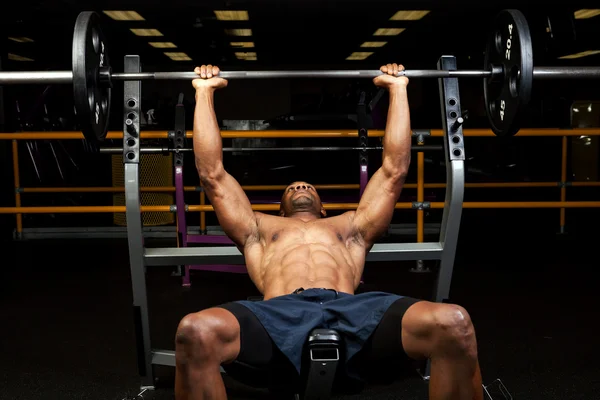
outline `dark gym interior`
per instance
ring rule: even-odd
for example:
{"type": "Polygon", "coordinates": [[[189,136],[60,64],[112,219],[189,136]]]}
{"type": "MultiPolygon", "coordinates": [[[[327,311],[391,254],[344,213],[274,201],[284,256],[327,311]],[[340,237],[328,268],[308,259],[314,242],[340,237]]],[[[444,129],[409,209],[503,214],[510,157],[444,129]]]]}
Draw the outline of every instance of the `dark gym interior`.
{"type": "MultiPolygon", "coordinates": [[[[520,119],[521,130],[549,129],[552,135],[465,136],[466,202],[590,202],[584,207],[466,207],[462,212],[449,301],[467,308],[476,328],[479,358],[484,385],[500,379],[515,400],[592,400],[600,393],[599,348],[596,331],[598,281],[592,275],[600,264],[597,250],[600,219],[600,86],[597,80],[534,80],[531,101],[520,119]],[[557,130],[587,129],[588,134],[563,136],[557,130]]],[[[600,67],[600,10],[593,0],[577,0],[562,4],[527,1],[477,1],[305,0],[112,1],[24,0],[5,6],[0,18],[0,71],[71,70],[73,26],[80,11],[98,12],[113,72],[123,71],[125,55],[139,55],[143,71],[191,71],[200,64],[218,65],[223,71],[329,70],[374,70],[387,63],[400,63],[409,69],[435,69],[441,55],[454,55],[459,69],[482,70],[490,22],[503,9],[516,8],[526,16],[532,36],[534,66],[600,67]],[[248,20],[232,21],[218,19],[217,10],[247,10],[248,20]],[[428,10],[416,20],[393,20],[400,10],[428,10]],[[117,20],[114,11],[135,11],[141,20],[117,20]],[[131,29],[157,29],[162,37],[137,36],[131,29]],[[397,29],[394,36],[374,36],[379,28],[397,29]],[[249,36],[230,36],[228,29],[250,29],[249,36]],[[184,53],[170,58],[168,52],[184,53]]],[[[37,213],[0,212],[0,399],[174,399],[173,368],[156,367],[156,389],[135,397],[140,391],[128,245],[123,213],[66,213],[49,211],[37,213]]],[[[122,154],[101,154],[86,140],[0,140],[0,210],[16,206],[17,197],[22,207],[71,207],[124,205],[122,196],[114,192],[55,191],[51,188],[109,187],[122,185],[122,154]],[[17,143],[19,185],[15,184],[13,143],[17,143]],[[43,188],[28,193],[15,188],[43,188]]],[[[232,81],[215,95],[216,113],[222,130],[259,125],[276,130],[356,130],[356,120],[340,117],[356,113],[360,92],[371,98],[378,92],[370,79],[282,79],[232,81]]],[[[146,272],[152,345],[173,350],[176,327],[184,315],[227,302],[260,295],[246,274],[192,270],[192,287],[184,287],[174,267],[148,267],[146,272]]],[[[354,152],[315,153],[274,151],[258,154],[235,152],[224,155],[225,168],[243,185],[284,185],[299,179],[316,184],[359,184],[358,158],[354,152]]],[[[0,85],[0,134],[20,132],[81,132],[74,110],[72,86],[67,84],[0,85]]],[[[194,92],[190,81],[142,81],[141,107],[147,118],[143,131],[173,131],[177,101],[182,93],[187,131],[193,129],[194,92]]],[[[436,262],[424,262],[430,272],[414,272],[415,261],[366,263],[361,292],[380,291],[431,299],[436,262]]],[[[438,79],[414,79],[408,85],[412,129],[442,130],[438,79]]],[[[402,372],[391,385],[368,385],[361,393],[333,395],[341,399],[427,399],[428,383],[415,373],[402,372]]],[[[459,79],[465,131],[489,129],[481,77],[459,79]]],[[[224,146],[356,146],[354,138],[224,140],[224,146]]],[[[148,234],[146,247],[177,247],[176,221],[156,212],[157,221],[148,222],[148,234]]],[[[394,213],[393,226],[402,227],[385,241],[408,243],[416,240],[417,211],[401,208],[394,213]]],[[[424,152],[424,183],[444,183],[447,177],[444,151],[424,152]]],[[[173,186],[171,160],[166,166],[157,162],[142,170],[141,185],[173,186]]],[[[113,82],[109,131],[123,131],[123,82],[113,82]]],[[[224,375],[229,399],[267,399],[265,390],[253,388],[224,375]]],[[[436,240],[443,209],[424,210],[425,241],[436,240]]],[[[371,130],[384,130],[389,97],[384,94],[371,113],[371,130]]],[[[185,186],[200,185],[191,151],[185,155],[185,186]]],[[[334,203],[357,196],[357,190],[321,192],[322,200],[334,203]]],[[[425,201],[444,202],[445,188],[425,186],[425,201]]],[[[417,154],[413,153],[407,184],[417,183],[417,154]]],[[[417,191],[412,187],[403,190],[399,202],[416,201],[417,191]]],[[[200,212],[189,212],[185,218],[189,227],[201,225],[200,212]]],[[[172,196],[143,198],[151,204],[173,204],[172,196]]],[[[185,196],[186,204],[200,204],[199,193],[190,190],[185,196]]],[[[368,159],[371,175],[382,162],[376,154],[368,159]]],[[[280,190],[248,195],[276,200],[280,190]]],[[[205,226],[218,226],[214,213],[206,212],[205,226]]],[[[425,144],[442,145],[442,137],[430,137],[425,144]]],[[[107,139],[104,145],[122,146],[121,139],[107,139]]],[[[380,138],[369,138],[369,144],[380,145],[380,138]]],[[[505,399],[498,391],[492,399],[505,399]]]]}

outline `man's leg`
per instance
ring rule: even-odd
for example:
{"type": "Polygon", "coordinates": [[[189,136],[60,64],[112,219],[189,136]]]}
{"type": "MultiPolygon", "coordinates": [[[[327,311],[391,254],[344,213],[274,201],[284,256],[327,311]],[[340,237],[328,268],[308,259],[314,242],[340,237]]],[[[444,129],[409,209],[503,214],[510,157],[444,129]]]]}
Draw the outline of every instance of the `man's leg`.
{"type": "Polygon", "coordinates": [[[418,361],[431,358],[431,375],[429,385],[430,400],[483,400],[483,392],[477,356],[477,346],[474,330],[467,312],[459,306],[424,301],[407,297],[403,297],[396,301],[387,309],[378,325],[353,362],[357,366],[359,373],[364,379],[388,381],[395,378],[405,367],[412,367],[411,359],[418,361]]]}
{"type": "Polygon", "coordinates": [[[469,315],[465,309],[457,305],[422,301],[414,304],[407,309],[402,319],[401,326],[401,342],[404,350],[411,358],[416,359],[431,358],[431,373],[429,385],[429,397],[433,400],[483,400],[483,393],[480,370],[478,360],[476,334],[469,315]]]}
{"type": "Polygon", "coordinates": [[[176,363],[175,394],[176,400],[221,400],[226,399],[226,392],[220,371],[221,364],[235,360],[240,351],[240,325],[237,319],[231,312],[221,308],[211,308],[184,317],[179,324],[176,335],[176,363]]]}
{"type": "Polygon", "coordinates": [[[238,302],[231,302],[190,315],[183,318],[179,325],[176,336],[176,377],[175,392],[177,400],[216,399],[226,399],[226,393],[220,372],[221,365],[236,379],[249,385],[264,384],[269,381],[270,367],[274,365],[277,370],[286,371],[284,362],[269,334],[252,311],[238,302]]]}

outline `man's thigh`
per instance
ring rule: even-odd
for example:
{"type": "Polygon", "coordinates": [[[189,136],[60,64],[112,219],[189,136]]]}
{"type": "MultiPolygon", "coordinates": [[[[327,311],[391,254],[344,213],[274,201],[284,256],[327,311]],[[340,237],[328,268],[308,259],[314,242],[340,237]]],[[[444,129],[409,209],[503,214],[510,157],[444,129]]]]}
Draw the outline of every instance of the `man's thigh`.
{"type": "Polygon", "coordinates": [[[403,347],[401,334],[402,330],[402,320],[407,310],[416,303],[423,301],[418,299],[407,297],[402,297],[391,304],[382,317],[378,325],[363,347],[350,362],[351,368],[355,369],[363,379],[370,381],[385,381],[393,379],[401,374],[402,370],[412,369],[415,363],[406,353],[403,347]]]}
{"type": "Polygon", "coordinates": [[[232,363],[224,364],[223,369],[235,379],[252,386],[264,387],[272,385],[273,380],[279,379],[273,375],[289,374],[289,379],[294,379],[294,368],[277,347],[264,327],[252,311],[238,302],[230,302],[217,307],[225,309],[232,313],[238,321],[240,326],[240,351],[238,357],[232,363]]]}

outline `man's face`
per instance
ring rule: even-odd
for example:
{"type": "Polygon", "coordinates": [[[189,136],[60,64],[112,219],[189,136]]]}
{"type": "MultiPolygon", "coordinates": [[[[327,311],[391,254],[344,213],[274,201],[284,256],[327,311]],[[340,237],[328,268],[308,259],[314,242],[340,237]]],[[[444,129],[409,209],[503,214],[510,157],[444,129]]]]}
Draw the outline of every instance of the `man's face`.
{"type": "Polygon", "coordinates": [[[298,212],[308,212],[318,216],[325,216],[325,210],[324,210],[319,196],[313,185],[302,181],[297,181],[287,186],[281,199],[280,216],[290,216],[298,212]]]}

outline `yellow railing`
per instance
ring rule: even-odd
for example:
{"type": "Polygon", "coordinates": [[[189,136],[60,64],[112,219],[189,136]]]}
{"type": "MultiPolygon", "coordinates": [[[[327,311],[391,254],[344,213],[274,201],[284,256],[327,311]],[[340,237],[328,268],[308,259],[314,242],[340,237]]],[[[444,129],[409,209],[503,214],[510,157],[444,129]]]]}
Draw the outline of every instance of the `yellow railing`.
{"type": "MultiPolygon", "coordinates": [[[[23,132],[0,134],[0,140],[12,140],[12,151],[15,194],[15,207],[0,207],[0,214],[16,214],[16,231],[19,235],[22,231],[22,214],[59,213],[108,213],[125,212],[125,206],[72,206],[22,207],[21,193],[107,193],[124,192],[124,187],[20,187],[18,140],[63,140],[84,139],[80,132],[23,132]]],[[[560,187],[560,201],[502,202],[463,202],[463,208],[560,208],[560,229],[565,227],[567,208],[600,208],[600,201],[566,201],[567,165],[568,165],[567,136],[600,136],[600,129],[588,128],[568,130],[545,129],[522,129],[516,136],[553,136],[562,138],[562,145],[560,182],[508,182],[486,183],[466,183],[464,188],[527,188],[560,187]]],[[[343,137],[357,137],[357,132],[353,130],[318,131],[297,130],[295,131],[222,131],[222,138],[262,137],[277,138],[299,138],[318,137],[322,138],[343,137]]],[[[406,189],[417,189],[417,202],[424,202],[424,189],[441,189],[446,187],[446,183],[424,183],[424,152],[417,152],[417,182],[404,184],[406,189]]],[[[200,205],[188,205],[189,212],[200,212],[200,228],[203,232],[206,228],[206,212],[214,211],[211,205],[206,205],[205,195],[197,186],[185,186],[185,192],[200,191],[200,205]]],[[[359,184],[324,184],[315,186],[317,190],[359,190],[359,184]]],[[[286,185],[252,185],[241,187],[246,191],[260,191],[283,190],[286,185]]],[[[424,211],[420,208],[417,212],[417,242],[424,242],[424,211]]],[[[465,137],[484,137],[495,136],[492,131],[484,129],[467,129],[463,131],[465,137]]],[[[328,210],[348,210],[357,208],[358,203],[328,203],[323,206],[328,210]]],[[[141,139],[167,139],[168,131],[141,132],[141,139]]],[[[141,212],[172,212],[171,205],[141,206],[141,212]]],[[[252,209],[258,211],[278,211],[279,204],[253,204],[252,209]]],[[[175,187],[140,187],[141,192],[175,192],[175,187]]],[[[569,182],[571,187],[600,187],[600,182],[569,182]]],[[[409,202],[396,203],[396,209],[411,209],[413,204],[409,202]]],[[[107,139],[122,139],[122,132],[108,132],[107,139]]],[[[444,202],[431,202],[430,209],[440,209],[444,207],[444,202]]],[[[385,131],[374,130],[369,132],[370,137],[381,137],[385,131]]],[[[440,137],[445,133],[441,130],[429,130],[431,136],[440,137]]],[[[187,131],[186,136],[191,138],[192,132],[187,131]]]]}
{"type": "MultiPolygon", "coordinates": [[[[357,130],[277,130],[239,131],[223,130],[221,134],[222,138],[329,138],[358,137],[357,130]]],[[[47,139],[68,140],[85,139],[81,132],[41,131],[43,132],[30,132],[4,133],[0,134],[0,140],[42,140],[47,139]]],[[[575,136],[600,136],[600,128],[580,128],[569,130],[563,130],[551,128],[534,128],[532,129],[521,129],[516,136],[523,137],[575,136]]],[[[466,137],[494,137],[496,136],[490,129],[464,129],[462,134],[466,137]]],[[[145,131],[140,134],[141,139],[168,139],[168,131],[145,131]]],[[[124,134],[120,131],[109,131],[106,139],[122,139],[124,134]]],[[[440,129],[426,130],[431,137],[444,137],[444,131],[440,129]]],[[[383,137],[384,130],[369,130],[369,137],[383,137]]],[[[186,131],[186,138],[192,138],[192,131],[186,131]]]]}

